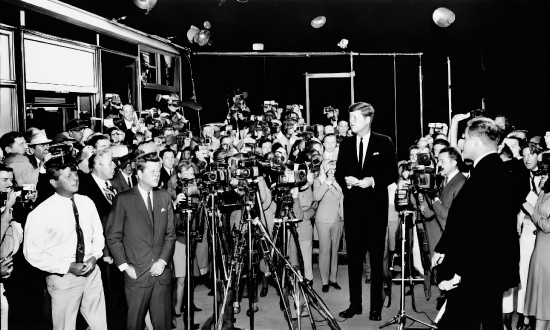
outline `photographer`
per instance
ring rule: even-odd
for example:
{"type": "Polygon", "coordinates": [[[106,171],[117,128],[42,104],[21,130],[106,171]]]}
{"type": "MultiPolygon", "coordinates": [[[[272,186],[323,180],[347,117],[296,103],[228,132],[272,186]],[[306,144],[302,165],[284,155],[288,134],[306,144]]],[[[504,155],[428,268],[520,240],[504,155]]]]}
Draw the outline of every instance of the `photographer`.
{"type": "Polygon", "coordinates": [[[338,248],[343,230],[343,196],[342,189],[335,180],[334,175],[336,167],[336,160],[325,160],[322,164],[319,176],[314,181],[313,191],[315,200],[319,203],[315,218],[315,225],[319,238],[319,268],[323,287],[322,292],[329,292],[329,285],[338,290],[342,289],[337,282],[338,258],[338,248]]]}
{"type": "Polygon", "coordinates": [[[1,322],[0,324],[2,329],[8,329],[8,303],[7,299],[4,295],[4,282],[11,274],[13,270],[13,257],[19,249],[23,236],[23,230],[18,222],[13,221],[12,213],[12,209],[16,202],[16,193],[13,187],[13,170],[5,165],[0,164],[0,194],[2,194],[2,199],[1,218],[0,222],[1,228],[0,262],[1,268],[0,274],[1,322]]]}
{"type": "Polygon", "coordinates": [[[434,258],[438,258],[434,253],[435,247],[439,241],[445,229],[448,213],[454,199],[457,195],[466,181],[466,179],[460,171],[462,161],[462,157],[455,148],[450,147],[440,150],[437,166],[441,169],[438,174],[444,177],[444,181],[442,189],[434,195],[429,194],[424,198],[420,208],[423,216],[426,218],[426,226],[428,235],[430,254],[434,258]]]}

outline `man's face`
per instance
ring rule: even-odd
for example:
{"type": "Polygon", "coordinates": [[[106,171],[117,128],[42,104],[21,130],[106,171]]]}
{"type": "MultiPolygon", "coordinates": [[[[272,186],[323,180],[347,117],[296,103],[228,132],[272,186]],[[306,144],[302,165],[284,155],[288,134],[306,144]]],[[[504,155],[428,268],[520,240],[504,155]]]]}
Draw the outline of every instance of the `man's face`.
{"type": "Polygon", "coordinates": [[[124,105],[122,109],[122,114],[125,120],[128,121],[133,121],[134,117],[134,110],[132,106],[130,105],[124,105]]]}
{"type": "Polygon", "coordinates": [[[445,148],[445,146],[440,144],[437,144],[433,146],[434,157],[437,158],[439,155],[441,150],[445,148]]]}
{"type": "Polygon", "coordinates": [[[538,155],[535,153],[536,154],[531,153],[531,152],[529,148],[524,148],[522,153],[523,155],[523,160],[525,165],[528,170],[534,170],[537,168],[538,162],[538,158],[537,160],[538,155]]]}
{"type": "Polygon", "coordinates": [[[171,169],[174,167],[175,159],[174,154],[171,152],[165,152],[163,155],[162,160],[163,166],[164,166],[169,169],[171,169]]]}
{"type": "Polygon", "coordinates": [[[414,148],[409,151],[409,160],[413,162],[416,162],[417,160],[417,155],[420,151],[420,149],[414,148]]]}
{"type": "Polygon", "coordinates": [[[13,172],[1,171],[0,172],[0,192],[6,192],[13,187],[13,172]]]}
{"type": "Polygon", "coordinates": [[[266,155],[267,153],[271,152],[272,144],[271,142],[264,142],[261,147],[261,153],[262,155],[266,155]]]}
{"type": "Polygon", "coordinates": [[[141,182],[150,187],[157,187],[159,183],[161,163],[159,162],[145,162],[143,171],[138,170],[137,174],[141,182]]]}
{"type": "Polygon", "coordinates": [[[317,125],[316,128],[319,135],[325,134],[324,133],[324,126],[320,125],[317,125]]]}
{"type": "Polygon", "coordinates": [[[338,130],[340,135],[346,135],[349,128],[349,126],[347,122],[345,121],[340,121],[340,123],[338,125],[338,130]]]}
{"type": "Polygon", "coordinates": [[[86,128],[83,128],[79,130],[73,130],[69,132],[69,135],[76,140],[76,141],[81,142],[84,136],[84,129],[86,128]]]}
{"type": "Polygon", "coordinates": [[[369,126],[370,122],[370,117],[366,117],[362,115],[361,111],[355,111],[350,113],[350,123],[352,131],[357,134],[358,133],[364,131],[369,126]]]}
{"type": "Polygon", "coordinates": [[[183,159],[188,160],[191,158],[191,151],[187,150],[185,151],[184,151],[182,155],[183,159]]]}
{"type": "Polygon", "coordinates": [[[57,181],[52,179],[50,181],[58,193],[62,194],[73,194],[77,192],[79,188],[79,180],[78,176],[77,171],[68,167],[60,171],[60,175],[57,181]]]}
{"type": "Polygon", "coordinates": [[[195,177],[194,169],[192,166],[188,166],[190,167],[184,168],[186,167],[182,168],[181,173],[181,178],[184,179],[194,179],[195,177]]]}
{"type": "Polygon", "coordinates": [[[328,136],[330,137],[325,137],[324,142],[324,144],[323,142],[326,151],[329,152],[329,153],[334,151],[336,147],[337,143],[336,142],[336,136],[328,136]]]}
{"type": "Polygon", "coordinates": [[[326,125],[324,131],[325,131],[325,135],[332,134],[334,134],[335,130],[334,132],[334,127],[330,125],[326,125]]]}
{"type": "Polygon", "coordinates": [[[321,155],[323,152],[323,148],[321,144],[316,143],[312,145],[312,147],[313,149],[318,151],[321,155]]]}
{"type": "Polygon", "coordinates": [[[111,145],[111,144],[110,140],[106,139],[101,139],[100,141],[99,139],[95,146],[95,149],[99,151],[100,150],[106,149],[110,147],[111,145]]]}
{"type": "Polygon", "coordinates": [[[453,172],[457,167],[457,161],[453,159],[450,157],[448,152],[444,152],[439,155],[438,164],[439,167],[441,167],[441,173],[445,176],[447,176],[453,172]]]}
{"type": "Polygon", "coordinates": [[[7,154],[8,153],[20,154],[24,155],[27,149],[28,149],[28,145],[23,137],[19,137],[14,139],[14,143],[10,146],[6,147],[7,154]]]}
{"type": "Polygon", "coordinates": [[[31,149],[35,157],[42,161],[44,160],[44,156],[49,153],[49,144],[41,144],[31,147],[31,149]]]}
{"type": "Polygon", "coordinates": [[[506,119],[505,117],[496,117],[494,121],[497,126],[502,129],[505,129],[506,119]]]}
{"type": "Polygon", "coordinates": [[[111,132],[111,138],[114,144],[115,144],[119,143],[124,140],[125,134],[125,133],[119,130],[115,130],[111,132]]]}
{"type": "Polygon", "coordinates": [[[173,129],[165,129],[164,134],[164,136],[168,136],[173,135],[175,134],[173,129]]]}
{"type": "Polygon", "coordinates": [[[94,170],[94,172],[96,175],[104,180],[109,180],[113,178],[115,172],[116,166],[116,164],[112,161],[112,157],[108,154],[105,154],[95,160],[96,164],[94,170]]]}

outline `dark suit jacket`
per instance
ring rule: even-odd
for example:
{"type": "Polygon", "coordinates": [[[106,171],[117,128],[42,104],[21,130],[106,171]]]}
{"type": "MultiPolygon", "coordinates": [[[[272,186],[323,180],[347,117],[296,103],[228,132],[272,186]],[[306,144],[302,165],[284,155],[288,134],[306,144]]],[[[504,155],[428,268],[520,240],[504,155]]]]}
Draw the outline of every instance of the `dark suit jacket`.
{"type": "MultiPolygon", "coordinates": [[[[83,176],[80,180],[78,193],[88,197],[94,202],[103,226],[104,232],[107,219],[111,209],[111,205],[101,190],[104,189],[99,187],[93,178],[91,172],[83,176]]],[[[105,245],[104,250],[104,256],[110,256],[109,251],[107,245],[105,245]]]]}
{"type": "Polygon", "coordinates": [[[426,205],[424,215],[427,219],[426,225],[428,232],[430,252],[433,252],[442,235],[442,229],[444,230],[446,226],[449,210],[455,197],[456,197],[466,181],[465,176],[459,171],[442,189],[439,197],[440,201],[432,205],[433,206],[433,210],[426,205]]]}
{"type": "MultiPolygon", "coordinates": [[[[176,237],[174,227],[174,217],[172,203],[169,193],[163,190],[153,189],[153,213],[154,221],[151,223],[145,202],[136,185],[134,188],[121,192],[114,199],[112,208],[107,221],[106,230],[106,241],[113,258],[117,266],[126,263],[131,265],[136,269],[137,280],[131,279],[125,272],[125,282],[127,286],[147,287],[153,284],[154,278],[148,273],[151,267],[159,258],[168,263],[172,257],[176,237]]],[[[170,284],[171,280],[171,273],[168,266],[159,278],[160,282],[165,285],[170,284]]]]}
{"type": "MultiPolygon", "coordinates": [[[[159,187],[166,190],[167,188],[168,181],[170,180],[171,175],[169,175],[164,166],[161,166],[160,178],[159,183],[159,187]]],[[[175,173],[175,169],[172,169],[172,172],[175,173]]]]}
{"type": "Polygon", "coordinates": [[[521,200],[516,197],[515,191],[516,187],[510,183],[511,179],[510,174],[506,169],[497,153],[483,157],[471,172],[471,176],[466,182],[454,200],[448,214],[447,227],[435,250],[446,255],[438,273],[439,280],[451,279],[456,273],[460,276],[462,284],[483,289],[506,290],[517,285],[519,281],[519,243],[516,227],[516,217],[521,200]]]}
{"type": "MultiPolygon", "coordinates": [[[[112,185],[116,190],[119,193],[126,190],[130,189],[132,187],[129,187],[127,182],[124,176],[118,171],[114,176],[112,180],[110,180],[112,185]]],[[[133,186],[134,188],[137,184],[137,179],[135,175],[132,175],[131,178],[133,186]]]]}
{"type": "Polygon", "coordinates": [[[387,186],[397,180],[398,176],[397,166],[394,146],[390,138],[384,135],[371,132],[371,134],[362,169],[359,163],[357,156],[357,136],[347,137],[340,143],[335,175],[335,177],[344,194],[344,220],[347,226],[353,223],[361,222],[367,224],[374,224],[374,222],[380,225],[386,224],[388,220],[388,197],[387,186]],[[357,187],[352,187],[348,190],[345,180],[346,176],[353,176],[360,180],[366,177],[373,177],[375,183],[374,187],[364,189],[357,187]],[[365,222],[363,218],[366,213],[368,212],[369,221],[365,222]]]}

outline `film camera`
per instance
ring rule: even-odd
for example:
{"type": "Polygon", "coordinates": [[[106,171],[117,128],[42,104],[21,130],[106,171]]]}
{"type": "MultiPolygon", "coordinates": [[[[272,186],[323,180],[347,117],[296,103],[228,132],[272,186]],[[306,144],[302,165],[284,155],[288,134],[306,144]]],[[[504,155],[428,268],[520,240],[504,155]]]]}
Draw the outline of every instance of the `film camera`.
{"type": "MultiPolygon", "coordinates": [[[[14,192],[15,190],[16,196],[16,203],[25,203],[30,201],[32,200],[28,197],[36,192],[36,185],[32,184],[24,184],[21,186],[15,186],[12,188],[14,192]]],[[[8,192],[0,192],[0,206],[4,206],[7,199],[7,196],[8,192]]]]}
{"type": "Polygon", "coordinates": [[[200,188],[197,184],[196,180],[182,179],[179,180],[175,190],[176,190],[176,195],[183,193],[186,197],[186,199],[180,202],[177,206],[177,211],[186,210],[190,209],[193,210],[197,210],[201,203],[201,192],[200,188]]]}
{"type": "Polygon", "coordinates": [[[423,192],[431,191],[435,189],[435,170],[432,166],[432,162],[429,153],[417,153],[417,162],[409,162],[407,165],[407,169],[410,173],[409,178],[413,186],[419,190],[423,192]]]}
{"type": "Polygon", "coordinates": [[[474,109],[469,112],[470,114],[470,118],[484,117],[488,117],[488,114],[486,110],[484,109],[474,109]]]}
{"type": "Polygon", "coordinates": [[[63,143],[59,143],[57,144],[53,144],[49,146],[49,152],[52,156],[51,157],[52,159],[66,156],[71,154],[72,148],[73,147],[69,144],[63,143]]]}
{"type": "Polygon", "coordinates": [[[323,112],[327,117],[328,118],[332,118],[336,119],[338,117],[339,113],[339,109],[336,109],[331,106],[327,106],[329,107],[324,107],[323,112]]]}

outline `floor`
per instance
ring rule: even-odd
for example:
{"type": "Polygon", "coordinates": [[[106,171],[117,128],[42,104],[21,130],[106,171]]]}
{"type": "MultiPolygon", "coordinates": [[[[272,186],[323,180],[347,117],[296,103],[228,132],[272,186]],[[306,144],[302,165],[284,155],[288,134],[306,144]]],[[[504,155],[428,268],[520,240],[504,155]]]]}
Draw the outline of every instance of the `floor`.
{"type": "MultiPolygon", "coordinates": [[[[314,269],[314,289],[321,297],[329,308],[331,312],[339,322],[341,329],[377,329],[398,313],[399,305],[400,285],[393,285],[391,307],[383,309],[381,322],[373,322],[368,319],[370,290],[370,285],[363,285],[363,314],[346,320],[341,319],[337,314],[347,308],[349,304],[347,270],[347,265],[339,265],[338,282],[343,289],[339,291],[333,288],[327,293],[322,293],[321,289],[322,285],[316,263],[314,269]]],[[[274,288],[270,286],[267,297],[259,298],[258,306],[259,310],[255,315],[253,328],[250,324],[250,319],[245,315],[248,308],[248,299],[243,299],[241,313],[235,316],[236,320],[235,326],[243,329],[287,329],[288,326],[279,307],[279,298],[274,288]]],[[[406,296],[405,303],[405,311],[407,315],[428,323],[436,317],[436,299],[439,295],[438,287],[432,286],[432,298],[427,301],[422,285],[416,285],[414,292],[417,313],[413,311],[411,296],[406,296]]],[[[203,324],[212,314],[213,297],[207,295],[209,290],[200,284],[195,290],[195,305],[204,310],[195,314],[195,323],[203,324]]],[[[302,329],[312,329],[309,319],[306,317],[302,319],[302,329]]],[[[405,327],[420,328],[427,328],[419,324],[413,324],[408,320],[405,327]]],[[[315,323],[319,329],[329,329],[325,321],[315,323]]],[[[183,320],[179,317],[177,329],[184,330],[183,320]]],[[[314,311],[314,318],[318,320],[322,318],[314,311]]],[[[397,329],[397,325],[391,325],[385,329],[397,329]]]]}

